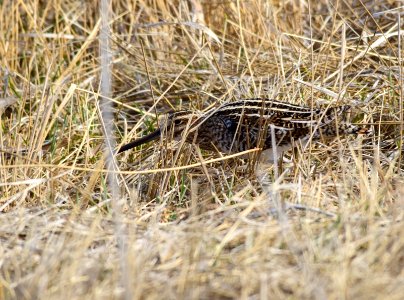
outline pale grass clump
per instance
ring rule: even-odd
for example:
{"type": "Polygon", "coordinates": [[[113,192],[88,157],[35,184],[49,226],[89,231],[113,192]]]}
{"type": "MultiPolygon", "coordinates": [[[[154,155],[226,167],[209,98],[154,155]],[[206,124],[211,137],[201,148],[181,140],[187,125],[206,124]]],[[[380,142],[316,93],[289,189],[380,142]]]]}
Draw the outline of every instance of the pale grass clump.
{"type": "Polygon", "coordinates": [[[400,299],[404,298],[403,167],[402,30],[401,9],[392,1],[317,1],[157,1],[111,1],[109,42],[112,77],[112,96],[100,105],[100,74],[107,69],[100,61],[99,37],[101,25],[98,1],[55,1],[2,1],[0,5],[0,72],[3,85],[0,97],[1,130],[0,135],[0,299],[40,299],[191,298],[224,299],[228,298],[295,299],[400,299]],[[123,143],[147,133],[157,126],[157,115],[175,109],[204,110],[211,106],[241,98],[260,96],[310,106],[333,103],[351,104],[353,121],[372,129],[373,135],[337,139],[326,143],[313,143],[303,150],[300,146],[285,154],[285,160],[266,170],[266,182],[255,176],[255,163],[244,156],[222,157],[218,153],[202,152],[194,144],[150,144],[116,157],[119,188],[112,197],[104,155],[105,103],[112,103],[115,123],[111,130],[118,143],[123,143]]]}

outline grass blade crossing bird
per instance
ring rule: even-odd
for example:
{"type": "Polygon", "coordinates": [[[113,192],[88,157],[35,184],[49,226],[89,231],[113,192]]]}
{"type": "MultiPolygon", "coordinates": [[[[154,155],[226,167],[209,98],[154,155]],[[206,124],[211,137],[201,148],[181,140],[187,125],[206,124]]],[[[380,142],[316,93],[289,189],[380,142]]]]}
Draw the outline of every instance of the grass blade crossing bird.
{"type": "Polygon", "coordinates": [[[271,134],[275,134],[276,149],[279,154],[291,148],[294,141],[317,140],[321,138],[330,138],[340,135],[366,133],[367,130],[350,124],[346,119],[347,112],[351,109],[348,105],[312,109],[308,107],[300,106],[269,99],[247,99],[225,104],[201,114],[190,111],[179,111],[168,114],[161,123],[160,128],[150,134],[121,147],[117,153],[122,152],[159,138],[165,131],[170,136],[177,138],[185,134],[185,141],[197,143],[202,150],[216,150],[228,154],[236,153],[254,148],[261,148],[265,150],[272,149],[274,144],[271,134]]]}

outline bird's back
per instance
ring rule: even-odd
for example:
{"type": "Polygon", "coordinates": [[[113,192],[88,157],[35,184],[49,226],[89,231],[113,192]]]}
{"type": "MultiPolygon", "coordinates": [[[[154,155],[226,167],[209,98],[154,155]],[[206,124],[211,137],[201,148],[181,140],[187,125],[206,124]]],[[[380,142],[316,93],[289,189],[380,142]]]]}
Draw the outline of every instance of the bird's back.
{"type": "Polygon", "coordinates": [[[278,147],[288,147],[294,141],[311,137],[316,140],[322,136],[331,137],[339,134],[354,133],[355,130],[352,125],[347,124],[340,116],[345,114],[350,108],[349,106],[341,106],[313,109],[305,107],[267,99],[251,99],[229,103],[207,112],[197,126],[198,143],[201,148],[210,149],[215,148],[224,153],[234,153],[257,147],[265,150],[273,147],[272,133],[275,133],[275,142],[278,147]]]}

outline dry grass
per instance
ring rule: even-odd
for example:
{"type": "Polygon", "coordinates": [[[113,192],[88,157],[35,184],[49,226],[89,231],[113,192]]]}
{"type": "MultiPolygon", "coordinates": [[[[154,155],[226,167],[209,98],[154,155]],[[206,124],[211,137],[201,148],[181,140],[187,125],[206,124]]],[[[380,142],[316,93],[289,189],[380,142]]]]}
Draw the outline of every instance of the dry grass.
{"type": "Polygon", "coordinates": [[[123,205],[113,206],[106,176],[99,90],[100,71],[99,48],[100,17],[98,1],[39,1],[1,0],[0,5],[0,71],[2,82],[0,98],[1,129],[0,134],[0,299],[35,299],[178,299],[226,299],[231,298],[270,299],[403,299],[404,273],[404,198],[402,34],[402,10],[395,1],[200,1],[132,1],[112,0],[111,29],[112,89],[117,141],[124,142],[147,133],[156,126],[156,115],[172,109],[190,108],[199,110],[235,99],[260,96],[313,106],[332,102],[349,103],[354,106],[355,121],[370,124],[375,134],[365,138],[336,140],[329,144],[313,144],[310,149],[286,154],[292,161],[280,166],[281,174],[268,170],[271,183],[261,186],[253,175],[253,168],[243,157],[223,158],[190,145],[159,147],[151,144],[119,156],[119,190],[123,205]],[[276,199],[303,209],[268,213],[276,199]]]}

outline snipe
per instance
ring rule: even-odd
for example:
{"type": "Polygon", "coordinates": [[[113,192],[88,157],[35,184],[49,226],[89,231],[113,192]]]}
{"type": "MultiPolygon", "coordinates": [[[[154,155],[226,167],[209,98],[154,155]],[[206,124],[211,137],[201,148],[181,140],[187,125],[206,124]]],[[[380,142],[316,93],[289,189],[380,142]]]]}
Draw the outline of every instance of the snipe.
{"type": "Polygon", "coordinates": [[[269,99],[247,99],[229,103],[200,114],[190,111],[180,111],[171,113],[165,116],[157,130],[152,133],[121,147],[118,153],[128,150],[163,136],[170,138],[184,137],[187,142],[198,144],[201,149],[219,151],[227,154],[236,153],[253,148],[272,149],[275,141],[278,155],[289,148],[297,141],[317,140],[321,138],[330,138],[340,135],[366,133],[367,130],[350,124],[346,116],[351,107],[347,105],[313,109],[307,107],[290,104],[269,99]],[[275,139],[271,138],[274,133],[275,139]]]}

